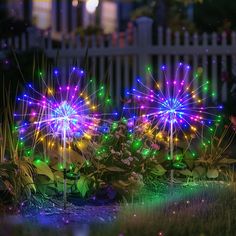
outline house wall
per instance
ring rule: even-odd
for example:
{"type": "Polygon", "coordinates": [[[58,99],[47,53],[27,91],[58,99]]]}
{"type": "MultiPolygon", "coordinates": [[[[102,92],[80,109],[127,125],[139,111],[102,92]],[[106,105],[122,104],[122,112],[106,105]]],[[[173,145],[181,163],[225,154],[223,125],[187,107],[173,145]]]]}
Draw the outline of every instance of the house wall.
{"type": "Polygon", "coordinates": [[[7,10],[8,16],[23,20],[24,18],[24,8],[23,10],[24,5],[22,0],[8,0],[7,3],[7,10]]]}
{"type": "Polygon", "coordinates": [[[52,0],[33,0],[32,3],[32,20],[33,24],[37,26],[40,29],[45,30],[51,28],[52,22],[52,0]]]}
{"type": "Polygon", "coordinates": [[[60,38],[62,34],[74,33],[78,27],[82,26],[86,27],[90,25],[97,25],[104,29],[104,33],[111,33],[117,30],[122,30],[126,28],[130,17],[130,14],[135,5],[131,2],[121,2],[117,0],[112,1],[106,0],[100,0],[95,12],[91,14],[86,9],[84,1],[78,0],[7,0],[7,5],[8,15],[17,19],[30,21],[34,25],[41,30],[50,30],[54,38],[60,38]]]}
{"type": "Polygon", "coordinates": [[[101,10],[100,18],[101,16],[100,23],[101,27],[104,29],[104,33],[111,33],[116,31],[118,27],[118,6],[116,2],[115,2],[106,1],[102,2],[100,10],[101,10]]]}

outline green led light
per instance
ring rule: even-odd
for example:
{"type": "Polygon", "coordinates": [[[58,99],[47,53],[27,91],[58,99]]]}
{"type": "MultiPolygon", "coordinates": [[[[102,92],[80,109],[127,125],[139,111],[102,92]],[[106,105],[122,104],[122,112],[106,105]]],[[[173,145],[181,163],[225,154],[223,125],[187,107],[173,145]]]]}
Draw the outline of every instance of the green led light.
{"type": "Polygon", "coordinates": [[[156,149],[155,152],[154,150],[152,154],[154,155],[152,156],[156,156],[158,153],[158,152],[156,149]]]}
{"type": "Polygon", "coordinates": [[[146,68],[146,72],[151,73],[152,73],[152,69],[151,65],[147,65],[146,68]]]}
{"type": "Polygon", "coordinates": [[[41,71],[38,72],[39,77],[43,77],[43,72],[41,71]]]}
{"type": "Polygon", "coordinates": [[[133,135],[134,134],[130,133],[127,135],[129,139],[132,139],[133,137],[133,135]]]}
{"type": "Polygon", "coordinates": [[[61,164],[59,164],[59,169],[62,170],[63,169],[63,165],[61,164]]]}
{"type": "Polygon", "coordinates": [[[29,150],[25,152],[25,155],[29,157],[30,155],[31,157],[32,151],[29,150]]]}
{"type": "Polygon", "coordinates": [[[141,148],[142,144],[141,140],[139,138],[138,140],[134,140],[131,146],[133,151],[136,151],[141,148]]]}
{"type": "Polygon", "coordinates": [[[113,122],[112,124],[112,128],[111,126],[112,130],[114,130],[118,128],[118,123],[117,122],[113,122]]]}
{"type": "Polygon", "coordinates": [[[90,83],[91,83],[95,81],[97,80],[93,77],[90,78],[90,83]]]}
{"type": "Polygon", "coordinates": [[[148,156],[150,154],[150,150],[148,149],[143,149],[142,152],[143,157],[144,156],[148,156]]]}
{"type": "Polygon", "coordinates": [[[100,90],[98,94],[99,97],[104,97],[105,95],[104,87],[102,86],[101,85],[100,90]]]}
{"type": "Polygon", "coordinates": [[[122,120],[122,122],[126,124],[127,123],[127,119],[123,117],[122,120]]]}
{"type": "Polygon", "coordinates": [[[180,161],[181,159],[181,158],[178,154],[175,159],[177,160],[175,161],[180,161]]]}
{"type": "Polygon", "coordinates": [[[108,99],[107,97],[106,102],[107,105],[112,103],[112,101],[109,97],[108,99]]]}

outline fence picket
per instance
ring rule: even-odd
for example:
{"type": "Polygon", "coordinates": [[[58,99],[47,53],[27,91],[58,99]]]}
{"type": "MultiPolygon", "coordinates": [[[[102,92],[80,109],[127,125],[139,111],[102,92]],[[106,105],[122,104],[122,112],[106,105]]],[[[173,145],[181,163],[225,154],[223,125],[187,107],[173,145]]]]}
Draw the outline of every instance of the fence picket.
{"type": "MultiPolygon", "coordinates": [[[[170,52],[166,54],[166,63],[165,63],[167,68],[166,73],[166,75],[168,79],[169,80],[171,76],[171,70],[172,72],[171,63],[170,52]]],[[[171,44],[171,31],[168,27],[166,34],[166,44],[167,48],[169,46],[170,48],[171,44]]]]}
{"type": "MultiPolygon", "coordinates": [[[[213,96],[212,100],[215,101],[216,101],[218,96],[217,97],[218,91],[218,84],[217,67],[217,57],[214,53],[214,55],[212,55],[211,62],[212,63],[211,67],[211,71],[212,85],[213,96]]],[[[212,46],[217,46],[217,37],[216,33],[213,33],[212,36],[212,46]]]]}
{"type": "MultiPolygon", "coordinates": [[[[192,68],[194,79],[195,77],[193,84],[194,90],[196,90],[199,86],[199,82],[198,67],[198,54],[194,54],[192,55],[193,63],[193,68],[192,68]]],[[[199,43],[199,37],[197,33],[194,33],[193,38],[193,47],[197,47],[199,43]]]]}
{"type": "MultiPolygon", "coordinates": [[[[205,51],[202,57],[202,61],[203,75],[203,84],[205,84],[207,82],[208,78],[208,35],[209,34],[205,33],[203,35],[203,47],[205,51]]],[[[203,94],[204,104],[206,101],[207,95],[207,91],[203,90],[203,94]]]]}
{"type": "Polygon", "coordinates": [[[116,106],[119,106],[121,95],[121,79],[122,81],[121,74],[121,65],[120,56],[117,56],[116,59],[116,76],[115,80],[116,96],[116,106]]]}
{"type": "MultiPolygon", "coordinates": [[[[188,32],[185,32],[184,35],[184,46],[187,48],[189,48],[190,42],[189,43],[190,37],[188,32]]],[[[185,54],[183,58],[184,58],[184,64],[190,65],[188,64],[190,64],[189,62],[190,56],[189,54],[185,54]]],[[[185,81],[189,82],[191,81],[191,77],[190,79],[188,75],[185,79],[185,81]]]]}
{"type": "MultiPolygon", "coordinates": [[[[174,71],[175,75],[174,76],[178,82],[180,80],[179,76],[180,76],[179,70],[177,70],[178,68],[179,63],[180,59],[179,55],[175,54],[174,57],[174,71]]],[[[175,38],[174,42],[175,41],[174,43],[175,47],[179,47],[180,45],[180,36],[179,32],[175,32],[175,38]]]]}
{"type": "Polygon", "coordinates": [[[137,74],[137,55],[134,55],[132,58],[132,81],[133,81],[132,85],[135,89],[137,86],[137,78],[136,80],[137,74]]]}
{"type": "MultiPolygon", "coordinates": [[[[157,67],[158,81],[161,88],[163,87],[163,74],[161,68],[163,64],[163,59],[162,55],[158,54],[157,57],[157,67]]],[[[159,27],[158,28],[158,46],[161,47],[164,45],[163,42],[163,28],[159,27]]]]}

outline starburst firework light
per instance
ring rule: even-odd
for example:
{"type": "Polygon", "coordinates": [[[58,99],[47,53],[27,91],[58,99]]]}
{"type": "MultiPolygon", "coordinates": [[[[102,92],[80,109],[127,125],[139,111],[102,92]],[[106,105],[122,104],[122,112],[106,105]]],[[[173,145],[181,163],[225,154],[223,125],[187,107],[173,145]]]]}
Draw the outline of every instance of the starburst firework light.
{"type": "Polygon", "coordinates": [[[31,114],[33,116],[37,116],[41,118],[33,122],[36,126],[36,130],[40,130],[42,132],[46,131],[54,137],[58,137],[64,140],[70,141],[74,138],[81,137],[88,133],[92,131],[96,131],[97,123],[99,116],[94,105],[90,105],[91,103],[88,97],[84,98],[79,94],[77,85],[76,87],[68,86],[60,87],[58,93],[58,98],[54,97],[53,98],[49,97],[43,96],[41,101],[36,101],[36,102],[28,100],[28,102],[39,107],[39,112],[31,114]]]}
{"type": "Polygon", "coordinates": [[[128,94],[133,96],[135,103],[133,107],[124,106],[124,110],[135,110],[136,114],[132,116],[131,121],[137,117],[142,119],[141,126],[148,127],[148,133],[156,133],[157,138],[161,137],[162,133],[167,133],[170,150],[170,155],[168,159],[174,161],[174,145],[176,140],[178,140],[178,136],[183,136],[189,147],[191,140],[189,133],[194,133],[195,136],[202,136],[199,127],[205,126],[210,128],[211,124],[215,121],[220,121],[221,117],[220,115],[215,114],[216,109],[222,109],[222,106],[207,106],[207,98],[201,98],[202,94],[206,93],[209,85],[208,81],[202,84],[198,87],[196,87],[196,80],[198,80],[198,75],[196,74],[193,80],[188,83],[188,81],[190,66],[179,63],[174,79],[167,78],[166,73],[166,68],[164,65],[162,68],[164,75],[164,80],[161,87],[159,82],[153,78],[152,74],[150,72],[150,77],[153,82],[152,88],[144,84],[140,78],[137,79],[139,86],[140,84],[141,89],[134,88],[128,94]]]}
{"type": "Polygon", "coordinates": [[[28,86],[28,93],[26,93],[17,99],[22,105],[25,112],[22,114],[15,114],[16,118],[21,118],[22,124],[19,128],[22,137],[20,138],[23,139],[24,132],[26,137],[35,138],[35,142],[42,141],[49,136],[54,139],[61,141],[62,145],[62,154],[64,174],[64,205],[66,202],[66,164],[67,160],[66,153],[66,147],[76,139],[86,137],[86,138],[90,137],[97,132],[99,132],[99,123],[104,120],[100,119],[105,115],[117,115],[117,113],[103,113],[99,113],[99,106],[94,104],[95,99],[97,95],[104,93],[104,87],[102,87],[88,95],[87,91],[92,79],[83,88],[81,85],[81,81],[84,77],[84,72],[73,68],[72,74],[76,73],[78,78],[75,85],[72,85],[70,78],[67,86],[59,86],[57,90],[48,87],[43,79],[45,87],[45,92],[43,93],[38,92],[30,83],[28,86]]]}

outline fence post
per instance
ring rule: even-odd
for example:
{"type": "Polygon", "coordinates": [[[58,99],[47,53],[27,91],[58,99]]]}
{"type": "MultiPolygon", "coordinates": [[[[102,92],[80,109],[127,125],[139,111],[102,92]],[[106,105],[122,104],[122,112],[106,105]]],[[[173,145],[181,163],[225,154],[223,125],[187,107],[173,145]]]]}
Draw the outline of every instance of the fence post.
{"type": "Polygon", "coordinates": [[[28,29],[27,27],[28,37],[28,45],[27,45],[28,47],[26,48],[33,48],[42,46],[40,42],[43,42],[40,39],[41,35],[40,37],[40,31],[35,28],[36,27],[29,27],[28,29]]]}
{"type": "Polygon", "coordinates": [[[153,21],[151,18],[145,17],[141,17],[136,20],[137,26],[137,41],[138,61],[138,75],[144,78],[145,78],[145,82],[146,84],[150,84],[150,80],[146,69],[149,64],[150,66],[151,60],[150,53],[148,49],[152,46],[152,29],[153,21]]]}

